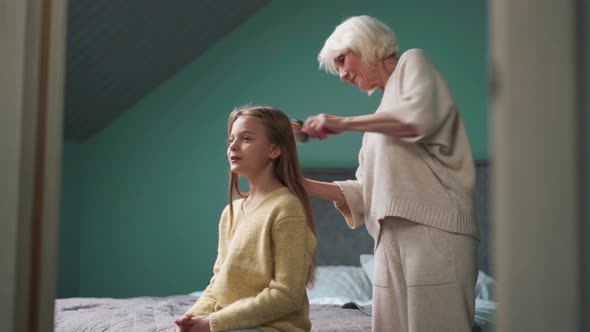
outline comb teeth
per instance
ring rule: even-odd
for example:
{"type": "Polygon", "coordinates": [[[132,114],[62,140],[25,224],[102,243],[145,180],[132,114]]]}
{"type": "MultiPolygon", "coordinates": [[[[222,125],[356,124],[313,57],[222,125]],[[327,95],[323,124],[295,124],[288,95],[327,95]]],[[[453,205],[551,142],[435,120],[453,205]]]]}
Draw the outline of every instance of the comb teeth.
{"type": "Polygon", "coordinates": [[[291,119],[291,124],[295,138],[298,142],[302,143],[306,142],[309,138],[310,137],[306,134],[300,131],[300,129],[303,125],[303,121],[296,119],[291,119]]]}
{"type": "Polygon", "coordinates": [[[296,126],[301,126],[303,125],[303,121],[301,120],[295,119],[291,119],[291,124],[298,125],[296,126]]]}

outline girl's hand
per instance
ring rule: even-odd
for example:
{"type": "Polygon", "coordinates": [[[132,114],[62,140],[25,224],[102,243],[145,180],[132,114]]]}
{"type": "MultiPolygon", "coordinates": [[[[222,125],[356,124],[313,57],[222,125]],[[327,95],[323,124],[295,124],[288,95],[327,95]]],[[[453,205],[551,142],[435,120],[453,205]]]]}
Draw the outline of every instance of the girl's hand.
{"type": "Polygon", "coordinates": [[[334,135],[342,133],[344,130],[343,122],[344,118],[342,117],[322,113],[314,116],[308,117],[302,127],[301,131],[309,135],[310,137],[324,139],[329,135],[334,135]]]}
{"type": "Polygon", "coordinates": [[[178,325],[185,325],[189,324],[192,325],[191,319],[193,316],[189,314],[182,315],[179,319],[175,320],[175,324],[178,325]]]}
{"type": "Polygon", "coordinates": [[[193,316],[189,314],[186,314],[181,317],[175,321],[176,326],[174,332],[211,332],[210,329],[209,320],[208,316],[193,316]]]}
{"type": "Polygon", "coordinates": [[[209,319],[208,316],[199,316],[195,317],[192,317],[190,320],[192,327],[189,332],[211,332],[210,327],[209,319]]]}
{"type": "Polygon", "coordinates": [[[191,330],[193,326],[191,325],[176,325],[174,331],[175,332],[191,332],[191,330]]]}

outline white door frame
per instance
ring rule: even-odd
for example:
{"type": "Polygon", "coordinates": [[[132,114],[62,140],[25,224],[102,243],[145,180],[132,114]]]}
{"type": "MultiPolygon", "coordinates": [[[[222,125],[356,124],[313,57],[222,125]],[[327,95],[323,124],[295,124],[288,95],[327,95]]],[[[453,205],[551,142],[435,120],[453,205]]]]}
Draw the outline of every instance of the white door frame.
{"type": "Polygon", "coordinates": [[[495,274],[498,280],[498,294],[497,331],[579,331],[581,319],[580,312],[579,228],[578,173],[578,99],[576,62],[575,0],[490,0],[493,84],[491,99],[493,178],[493,218],[495,245],[495,274]]]}
{"type": "Polygon", "coordinates": [[[63,116],[64,70],[65,66],[66,0],[0,0],[0,215],[0,321],[6,331],[53,331],[53,306],[55,294],[58,222],[63,116]]]}

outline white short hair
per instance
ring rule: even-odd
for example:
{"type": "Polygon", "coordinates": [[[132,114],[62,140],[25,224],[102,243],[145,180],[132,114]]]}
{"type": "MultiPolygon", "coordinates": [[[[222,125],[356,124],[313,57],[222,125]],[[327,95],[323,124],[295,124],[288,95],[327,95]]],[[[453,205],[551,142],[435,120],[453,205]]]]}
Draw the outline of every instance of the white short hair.
{"type": "Polygon", "coordinates": [[[387,26],[378,20],[367,15],[350,17],[335,28],[334,32],[329,36],[318,56],[318,60],[320,68],[331,74],[338,74],[334,61],[339,55],[349,50],[353,51],[360,54],[362,61],[367,64],[375,64],[379,61],[398,53],[399,49],[399,44],[396,34],[387,26]]]}

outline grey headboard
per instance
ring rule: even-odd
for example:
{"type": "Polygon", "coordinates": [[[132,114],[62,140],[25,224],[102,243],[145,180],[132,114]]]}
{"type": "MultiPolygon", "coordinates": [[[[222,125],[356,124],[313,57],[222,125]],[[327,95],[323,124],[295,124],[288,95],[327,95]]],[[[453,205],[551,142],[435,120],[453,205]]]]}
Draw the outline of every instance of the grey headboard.
{"type": "MultiPolygon", "coordinates": [[[[362,225],[352,231],[346,224],[343,217],[335,208],[332,202],[312,197],[312,207],[314,215],[318,242],[318,248],[317,265],[359,265],[359,257],[361,253],[373,253],[373,240],[362,225]]],[[[489,215],[489,164],[487,160],[477,160],[476,165],[476,183],[475,202],[481,235],[480,250],[480,269],[490,274],[491,250],[490,246],[489,215]]],[[[345,168],[325,168],[304,169],[305,176],[315,180],[330,181],[345,180],[354,178],[355,169],[345,168]]]]}

